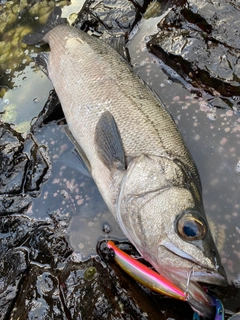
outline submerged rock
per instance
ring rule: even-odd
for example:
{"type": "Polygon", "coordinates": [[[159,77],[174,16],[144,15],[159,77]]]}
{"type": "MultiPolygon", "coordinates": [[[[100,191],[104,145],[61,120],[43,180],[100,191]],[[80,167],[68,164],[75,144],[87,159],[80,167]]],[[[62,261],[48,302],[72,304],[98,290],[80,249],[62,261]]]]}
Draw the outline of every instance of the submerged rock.
{"type": "Polygon", "coordinates": [[[224,0],[213,2],[209,0],[204,1],[196,0],[187,0],[183,6],[173,8],[159,24],[160,31],[152,37],[148,44],[148,49],[173,69],[181,75],[194,86],[201,88],[215,96],[223,95],[228,97],[240,95],[240,66],[239,62],[240,48],[240,27],[238,22],[238,18],[240,14],[240,8],[235,1],[224,0]]]}

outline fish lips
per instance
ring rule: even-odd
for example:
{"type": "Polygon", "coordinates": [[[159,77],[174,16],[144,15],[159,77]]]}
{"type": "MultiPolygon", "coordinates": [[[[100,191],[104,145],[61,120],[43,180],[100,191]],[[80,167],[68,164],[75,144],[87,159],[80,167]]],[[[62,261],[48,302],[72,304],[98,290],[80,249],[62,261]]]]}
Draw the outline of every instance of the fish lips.
{"type": "Polygon", "coordinates": [[[213,268],[207,268],[198,261],[193,257],[175,246],[172,242],[166,242],[162,244],[167,250],[171,251],[171,253],[189,261],[190,265],[192,265],[193,266],[188,269],[190,271],[186,272],[186,268],[178,268],[171,271],[175,273],[174,274],[178,275],[182,278],[186,278],[186,274],[190,274],[188,273],[191,272],[190,281],[207,283],[216,285],[225,286],[228,284],[227,279],[227,277],[224,269],[220,263],[218,265],[217,261],[217,257],[215,264],[213,268]]]}

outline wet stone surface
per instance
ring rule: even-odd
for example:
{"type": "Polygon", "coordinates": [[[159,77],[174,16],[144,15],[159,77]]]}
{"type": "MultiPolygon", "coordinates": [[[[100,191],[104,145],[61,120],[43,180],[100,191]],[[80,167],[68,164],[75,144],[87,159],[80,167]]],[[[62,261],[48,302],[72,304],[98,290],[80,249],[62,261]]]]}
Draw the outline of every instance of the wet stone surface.
{"type": "MultiPolygon", "coordinates": [[[[238,19],[240,12],[239,4],[234,1],[221,0],[213,2],[209,0],[205,1],[195,0],[189,0],[182,6],[177,6],[172,8],[164,19],[158,25],[160,29],[158,33],[153,36],[148,45],[149,50],[182,76],[195,87],[201,88],[215,96],[220,96],[231,97],[230,99],[224,99],[230,106],[239,108],[239,104],[233,100],[232,96],[240,96],[240,71],[239,56],[240,52],[239,41],[240,28],[238,23],[238,19]]],[[[215,106],[214,100],[213,105],[215,106]]]]}
{"type": "MultiPolygon", "coordinates": [[[[99,244],[99,253],[101,257],[95,255],[84,261],[81,255],[73,252],[69,246],[64,229],[60,230],[50,219],[44,221],[31,219],[22,215],[13,215],[0,218],[1,239],[0,244],[1,259],[0,270],[0,304],[1,308],[0,319],[94,319],[166,319],[158,313],[166,307],[166,315],[174,315],[177,310],[168,310],[170,300],[158,295],[151,294],[122,272],[111,259],[106,251],[105,240],[99,244]]],[[[130,254],[137,254],[128,243],[122,243],[122,247],[130,254]]],[[[186,303],[186,309],[183,316],[191,315],[191,308],[186,303]]],[[[174,319],[182,319],[183,315],[180,311],[180,315],[174,319]]]]}
{"type": "Polygon", "coordinates": [[[97,35],[101,35],[103,39],[121,35],[127,37],[129,33],[135,25],[141,18],[141,13],[143,13],[147,5],[150,1],[137,0],[133,1],[123,0],[117,1],[107,0],[101,1],[95,0],[90,1],[86,1],[84,6],[78,15],[78,22],[75,24],[83,30],[92,32],[97,35]]]}
{"type": "Polygon", "coordinates": [[[0,215],[11,213],[18,213],[26,211],[32,201],[32,197],[36,197],[39,193],[41,184],[47,180],[50,174],[51,169],[51,165],[46,155],[46,151],[44,147],[38,146],[33,137],[30,135],[25,139],[18,133],[12,129],[10,125],[1,122],[0,127],[0,157],[1,161],[0,174],[0,215]]]}

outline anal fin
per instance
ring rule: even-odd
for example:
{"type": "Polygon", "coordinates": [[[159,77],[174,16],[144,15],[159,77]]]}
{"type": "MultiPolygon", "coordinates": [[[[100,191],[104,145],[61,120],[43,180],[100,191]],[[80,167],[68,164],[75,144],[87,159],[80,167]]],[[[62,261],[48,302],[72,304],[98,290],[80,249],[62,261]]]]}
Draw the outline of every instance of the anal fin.
{"type": "Polygon", "coordinates": [[[89,172],[91,173],[91,166],[89,161],[85,153],[72,134],[69,128],[67,127],[65,127],[65,131],[69,139],[74,145],[78,153],[85,164],[89,172]]]}

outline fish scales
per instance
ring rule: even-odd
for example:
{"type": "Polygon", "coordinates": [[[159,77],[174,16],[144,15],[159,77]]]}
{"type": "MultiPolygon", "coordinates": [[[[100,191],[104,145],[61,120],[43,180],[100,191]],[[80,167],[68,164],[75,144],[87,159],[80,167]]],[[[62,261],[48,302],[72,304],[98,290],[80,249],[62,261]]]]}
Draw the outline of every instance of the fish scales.
{"type": "Polygon", "coordinates": [[[69,106],[64,112],[71,131],[84,150],[90,160],[93,156],[94,150],[89,150],[90,141],[100,116],[106,109],[112,113],[118,125],[125,153],[127,158],[133,158],[143,153],[181,159],[197,178],[195,165],[171,117],[159,103],[147,87],[142,83],[122,57],[113,49],[97,39],[93,39],[83,32],[79,36],[79,31],[73,32],[72,29],[69,37],[69,28],[65,26],[58,26],[43,38],[51,44],[51,52],[49,64],[49,75],[53,82],[62,104],[69,106]],[[89,128],[87,136],[87,147],[83,147],[85,143],[80,133],[83,126],[89,128]]]}

